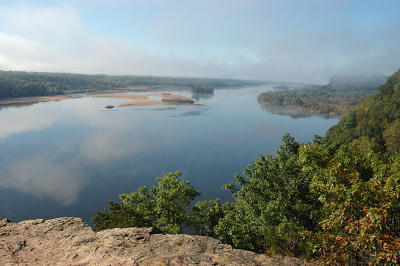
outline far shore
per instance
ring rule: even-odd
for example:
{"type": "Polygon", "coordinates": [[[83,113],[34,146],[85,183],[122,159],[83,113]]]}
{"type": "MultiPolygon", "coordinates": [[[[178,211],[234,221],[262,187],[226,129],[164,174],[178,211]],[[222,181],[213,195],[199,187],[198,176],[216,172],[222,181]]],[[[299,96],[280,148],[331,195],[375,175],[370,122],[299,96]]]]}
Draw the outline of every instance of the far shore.
{"type": "Polygon", "coordinates": [[[26,105],[38,103],[40,102],[57,101],[65,99],[67,99],[70,97],[67,95],[55,95],[53,96],[37,96],[25,97],[13,98],[1,99],[0,102],[0,106],[4,106],[21,105],[26,105]]]}

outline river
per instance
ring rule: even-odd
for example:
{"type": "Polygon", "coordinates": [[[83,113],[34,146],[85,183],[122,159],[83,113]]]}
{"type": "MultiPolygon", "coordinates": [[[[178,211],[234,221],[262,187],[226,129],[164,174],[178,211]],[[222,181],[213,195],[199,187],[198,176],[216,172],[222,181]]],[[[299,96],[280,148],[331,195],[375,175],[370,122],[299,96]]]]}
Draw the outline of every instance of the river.
{"type": "MultiPolygon", "coordinates": [[[[92,97],[87,95],[58,101],[39,103],[34,105],[2,108],[0,112],[0,216],[16,221],[27,219],[72,216],[80,217],[90,223],[92,214],[98,209],[104,209],[108,200],[117,200],[119,194],[135,191],[139,186],[155,184],[155,178],[167,172],[181,171],[185,179],[202,192],[200,199],[219,198],[230,201],[230,195],[220,186],[232,180],[235,173],[241,173],[243,168],[262,154],[274,153],[285,133],[290,133],[300,142],[311,141],[314,134],[324,135],[325,131],[338,122],[337,118],[326,119],[316,116],[297,118],[268,112],[257,103],[257,94],[270,90],[272,86],[235,89],[216,89],[213,95],[197,95],[197,106],[139,106],[119,107],[109,110],[103,107],[110,105],[118,106],[124,100],[92,97]]],[[[171,91],[192,98],[191,91],[171,91]]]]}

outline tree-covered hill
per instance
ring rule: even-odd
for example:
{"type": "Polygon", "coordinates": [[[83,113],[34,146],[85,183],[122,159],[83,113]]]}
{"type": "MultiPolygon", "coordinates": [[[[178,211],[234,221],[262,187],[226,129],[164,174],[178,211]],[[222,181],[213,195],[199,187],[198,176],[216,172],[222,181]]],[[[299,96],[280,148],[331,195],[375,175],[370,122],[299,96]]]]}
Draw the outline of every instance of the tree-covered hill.
{"type": "Polygon", "coordinates": [[[359,76],[349,75],[347,76],[337,76],[331,79],[328,85],[320,86],[312,86],[300,89],[284,90],[271,91],[260,94],[258,99],[261,104],[271,104],[291,108],[302,109],[324,114],[343,115],[352,107],[358,104],[364,99],[370,95],[376,93],[378,87],[386,81],[387,77],[383,76],[359,76]]]}
{"type": "Polygon", "coordinates": [[[379,88],[379,93],[369,97],[343,117],[338,124],[330,129],[327,134],[328,139],[335,145],[339,146],[344,143],[349,143],[355,139],[363,137],[367,137],[375,140],[381,150],[394,151],[400,152],[400,70],[388,79],[386,83],[379,88]]]}
{"type": "Polygon", "coordinates": [[[232,86],[255,85],[262,84],[258,81],[222,79],[190,78],[150,77],[152,76],[121,76],[99,75],[86,75],[80,74],[58,73],[23,72],[17,71],[0,71],[0,99],[29,96],[37,96],[54,95],[75,92],[81,92],[94,90],[113,89],[125,88],[135,86],[171,86],[204,88],[208,88],[232,86]]]}

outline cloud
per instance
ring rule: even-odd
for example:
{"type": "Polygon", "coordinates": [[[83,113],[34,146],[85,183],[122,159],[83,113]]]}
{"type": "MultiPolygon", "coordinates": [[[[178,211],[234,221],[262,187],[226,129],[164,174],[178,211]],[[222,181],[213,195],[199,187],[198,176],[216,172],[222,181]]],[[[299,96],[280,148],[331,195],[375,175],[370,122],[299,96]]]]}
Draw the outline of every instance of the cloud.
{"type": "Polygon", "coordinates": [[[20,69],[25,70],[31,70],[42,71],[49,68],[49,60],[51,57],[49,51],[39,43],[19,36],[13,35],[8,34],[0,32],[0,68],[8,70],[16,70],[20,69]]]}
{"type": "Polygon", "coordinates": [[[159,1],[116,1],[99,1],[97,5],[71,1],[64,3],[57,1],[51,5],[17,4],[0,8],[0,68],[15,70],[86,73],[92,73],[237,78],[292,81],[318,83],[325,82],[334,74],[389,74],[399,68],[400,55],[398,47],[400,46],[399,20],[387,18],[384,22],[366,24],[368,20],[380,18],[377,10],[377,18],[363,17],[357,13],[347,13],[361,8],[357,4],[353,7],[346,1],[326,2],[328,1],[293,1],[213,1],[166,3],[159,1]]]}

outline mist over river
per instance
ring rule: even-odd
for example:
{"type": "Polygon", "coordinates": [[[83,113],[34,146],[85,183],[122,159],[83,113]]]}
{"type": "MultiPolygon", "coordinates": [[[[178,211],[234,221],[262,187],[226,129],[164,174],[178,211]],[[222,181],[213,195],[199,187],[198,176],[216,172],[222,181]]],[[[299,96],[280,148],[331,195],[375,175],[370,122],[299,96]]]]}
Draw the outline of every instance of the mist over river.
{"type": "Polygon", "coordinates": [[[106,109],[107,105],[119,106],[124,100],[84,96],[26,106],[0,108],[0,217],[18,221],[25,219],[77,216],[90,223],[91,217],[95,210],[105,208],[107,200],[117,200],[119,194],[136,191],[139,186],[155,184],[155,178],[167,172],[181,171],[186,180],[203,193],[198,199],[220,198],[225,201],[231,199],[228,193],[219,187],[232,180],[235,173],[241,173],[243,168],[262,154],[274,153],[285,133],[290,133],[300,142],[311,141],[314,134],[324,135],[325,131],[337,122],[338,118],[325,119],[317,116],[298,118],[267,112],[257,101],[257,95],[272,88],[268,86],[236,89],[216,89],[213,95],[193,95],[188,91],[169,91],[183,96],[195,98],[198,105],[142,106],[131,106],[106,109]]]}

